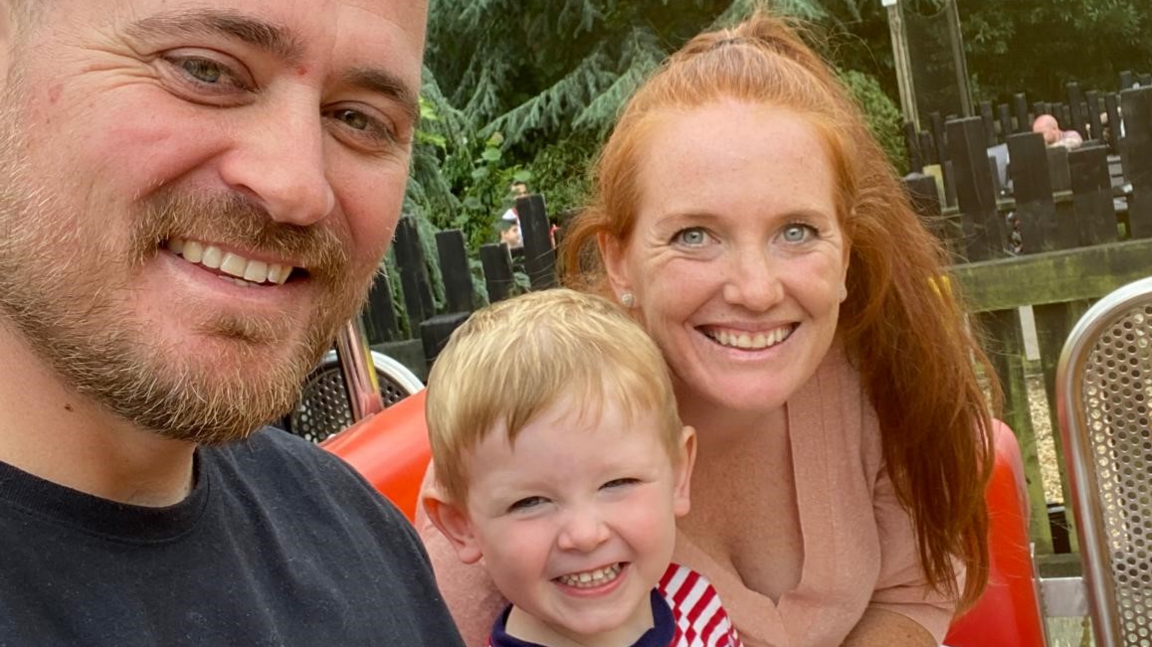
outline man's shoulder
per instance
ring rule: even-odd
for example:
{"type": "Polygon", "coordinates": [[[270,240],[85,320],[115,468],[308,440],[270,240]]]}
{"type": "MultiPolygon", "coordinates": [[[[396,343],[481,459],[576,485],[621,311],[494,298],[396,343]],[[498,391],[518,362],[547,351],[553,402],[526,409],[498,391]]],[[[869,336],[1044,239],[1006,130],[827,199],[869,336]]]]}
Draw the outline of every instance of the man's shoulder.
{"type": "Polygon", "coordinates": [[[215,447],[203,448],[207,460],[212,461],[221,473],[224,488],[245,488],[259,498],[286,499],[291,506],[317,511],[340,509],[342,515],[354,510],[373,515],[380,513],[389,521],[395,523],[405,521],[398,511],[390,504],[358,473],[340,458],[310,442],[273,427],[265,427],[244,440],[215,447]]]}

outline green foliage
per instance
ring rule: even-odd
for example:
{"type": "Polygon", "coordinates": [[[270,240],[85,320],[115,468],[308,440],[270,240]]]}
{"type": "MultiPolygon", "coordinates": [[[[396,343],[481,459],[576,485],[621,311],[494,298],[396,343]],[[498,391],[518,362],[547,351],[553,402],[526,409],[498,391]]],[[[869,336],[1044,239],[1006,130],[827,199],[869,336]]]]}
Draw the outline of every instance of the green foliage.
{"type": "Polygon", "coordinates": [[[534,178],[533,185],[546,196],[549,211],[554,214],[567,210],[578,208],[586,204],[590,194],[591,167],[602,142],[600,137],[590,133],[574,134],[567,139],[544,146],[529,165],[534,178]]]}
{"type": "Polygon", "coordinates": [[[889,159],[900,175],[906,174],[909,169],[906,149],[902,130],[903,118],[899,110],[890,98],[883,91],[878,81],[873,77],[864,73],[852,70],[839,72],[840,79],[849,90],[861,108],[872,134],[877,138],[889,159]]]}
{"type": "Polygon", "coordinates": [[[1014,92],[1026,92],[1030,100],[1066,100],[1065,83],[1077,80],[1084,89],[1117,90],[1119,71],[1152,72],[1152,4],[1146,0],[1049,0],[1045,2],[1007,3],[997,0],[966,0],[959,6],[970,74],[976,78],[983,94],[975,98],[1007,102],[1014,92]]]}

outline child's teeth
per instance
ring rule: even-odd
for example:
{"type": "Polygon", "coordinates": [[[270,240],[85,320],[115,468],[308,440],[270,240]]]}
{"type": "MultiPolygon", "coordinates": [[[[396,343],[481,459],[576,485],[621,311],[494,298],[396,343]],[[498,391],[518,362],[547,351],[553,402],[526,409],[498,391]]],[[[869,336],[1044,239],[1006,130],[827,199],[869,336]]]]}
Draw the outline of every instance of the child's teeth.
{"type": "Polygon", "coordinates": [[[589,588],[602,585],[612,581],[618,576],[621,570],[621,564],[614,564],[614,565],[591,571],[561,576],[558,580],[565,585],[580,588],[589,588]]]}

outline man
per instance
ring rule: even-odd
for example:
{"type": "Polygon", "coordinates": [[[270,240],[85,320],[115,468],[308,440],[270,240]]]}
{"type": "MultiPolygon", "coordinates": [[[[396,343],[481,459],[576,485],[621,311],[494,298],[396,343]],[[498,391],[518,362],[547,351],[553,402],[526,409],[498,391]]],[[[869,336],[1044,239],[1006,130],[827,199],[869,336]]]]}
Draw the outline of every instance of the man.
{"type": "Polygon", "coordinates": [[[1045,142],[1048,146],[1062,146],[1069,149],[1078,148],[1083,142],[1082,138],[1077,131],[1062,131],[1056,118],[1051,115],[1041,114],[1034,120],[1032,128],[1033,132],[1043,134],[1045,142]]]}
{"type": "Polygon", "coordinates": [[[0,0],[0,439],[0,646],[460,645],[418,541],[399,514],[338,459],[275,430],[254,431],[290,408],[300,382],[343,322],[358,310],[399,215],[417,109],[426,2],[407,0],[0,0]]]}

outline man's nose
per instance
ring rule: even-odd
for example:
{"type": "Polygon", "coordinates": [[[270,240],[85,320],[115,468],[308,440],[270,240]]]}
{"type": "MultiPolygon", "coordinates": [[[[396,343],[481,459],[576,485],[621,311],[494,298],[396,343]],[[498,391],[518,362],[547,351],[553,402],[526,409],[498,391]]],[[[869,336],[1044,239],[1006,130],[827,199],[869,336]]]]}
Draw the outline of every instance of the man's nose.
{"type": "Polygon", "coordinates": [[[558,540],[558,546],[563,550],[590,552],[608,540],[610,533],[608,526],[596,506],[590,505],[568,511],[564,525],[558,540]]]}
{"type": "Polygon", "coordinates": [[[326,137],[318,104],[310,101],[298,99],[252,109],[254,117],[244,121],[236,138],[236,144],[223,159],[221,173],[224,181],[234,189],[244,193],[264,207],[276,222],[304,226],[314,224],[330,215],[335,209],[335,195],[329,179],[325,153],[326,137]]]}

